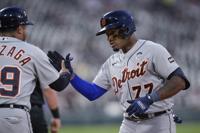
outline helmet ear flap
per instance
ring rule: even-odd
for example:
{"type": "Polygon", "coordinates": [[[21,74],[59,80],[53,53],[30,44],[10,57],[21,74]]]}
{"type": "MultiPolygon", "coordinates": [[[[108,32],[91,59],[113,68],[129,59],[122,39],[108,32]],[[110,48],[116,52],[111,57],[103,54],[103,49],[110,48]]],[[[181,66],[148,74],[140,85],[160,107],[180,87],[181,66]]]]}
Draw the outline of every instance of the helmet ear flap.
{"type": "Polygon", "coordinates": [[[123,38],[126,38],[130,36],[129,33],[130,31],[128,27],[124,27],[120,28],[119,32],[119,36],[123,38]]]}

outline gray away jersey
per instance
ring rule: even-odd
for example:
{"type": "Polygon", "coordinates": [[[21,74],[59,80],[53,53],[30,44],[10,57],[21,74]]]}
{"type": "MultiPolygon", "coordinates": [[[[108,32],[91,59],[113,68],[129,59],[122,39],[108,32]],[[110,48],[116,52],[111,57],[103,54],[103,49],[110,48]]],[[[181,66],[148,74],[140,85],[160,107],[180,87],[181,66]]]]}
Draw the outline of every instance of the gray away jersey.
{"type": "Polygon", "coordinates": [[[36,84],[36,79],[38,79],[40,83],[42,89],[48,88],[48,85],[55,81],[59,76],[59,74],[50,63],[47,56],[42,50],[35,46],[22,41],[15,38],[9,37],[0,37],[0,104],[7,104],[12,103],[16,104],[25,105],[29,107],[30,109],[30,96],[34,89],[36,84]]]}
{"type": "MultiPolygon", "coordinates": [[[[150,93],[157,90],[164,85],[167,77],[175,70],[179,67],[175,61],[165,48],[161,45],[150,41],[142,40],[138,40],[136,44],[125,54],[121,51],[116,53],[109,58],[107,60],[102,66],[100,70],[95,78],[93,82],[98,85],[108,90],[112,89],[115,95],[118,97],[124,111],[124,112],[130,104],[127,103],[127,100],[133,99],[144,96],[148,93],[150,93]]],[[[147,111],[148,112],[155,112],[160,111],[171,108],[173,106],[173,102],[171,98],[165,100],[153,103],[147,111]]]]}

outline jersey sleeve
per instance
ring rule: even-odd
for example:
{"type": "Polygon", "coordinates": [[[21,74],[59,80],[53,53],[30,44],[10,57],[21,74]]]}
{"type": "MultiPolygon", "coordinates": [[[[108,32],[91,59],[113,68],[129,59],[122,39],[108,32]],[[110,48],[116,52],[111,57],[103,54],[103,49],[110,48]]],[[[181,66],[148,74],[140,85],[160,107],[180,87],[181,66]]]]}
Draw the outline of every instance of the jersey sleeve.
{"type": "Polygon", "coordinates": [[[155,71],[164,78],[166,79],[169,75],[179,67],[175,60],[167,50],[166,48],[161,45],[157,45],[156,49],[155,47],[154,49],[153,60],[153,64],[155,68],[155,71]]]}
{"type": "Polygon", "coordinates": [[[34,58],[34,64],[36,72],[36,77],[38,78],[40,85],[42,89],[47,88],[50,86],[48,85],[52,83],[59,78],[59,74],[55,68],[51,64],[48,57],[42,50],[38,48],[37,51],[37,52],[38,53],[34,54],[38,56],[34,58]]]}
{"type": "Polygon", "coordinates": [[[99,86],[107,90],[109,90],[111,87],[111,83],[109,79],[109,69],[108,62],[105,62],[101,67],[98,73],[94,79],[93,82],[94,83],[99,86]]]}

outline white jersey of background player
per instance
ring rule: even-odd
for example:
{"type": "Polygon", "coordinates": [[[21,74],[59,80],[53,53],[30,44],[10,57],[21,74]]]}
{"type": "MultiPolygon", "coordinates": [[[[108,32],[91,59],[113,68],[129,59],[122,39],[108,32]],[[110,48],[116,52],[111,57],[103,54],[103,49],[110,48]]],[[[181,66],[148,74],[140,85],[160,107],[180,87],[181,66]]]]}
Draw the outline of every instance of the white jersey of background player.
{"type": "Polygon", "coordinates": [[[103,65],[92,83],[83,80],[77,75],[73,73],[73,70],[70,64],[71,59],[67,55],[65,62],[66,66],[73,75],[70,82],[74,88],[90,100],[95,100],[109,90],[113,90],[115,95],[117,95],[124,111],[124,119],[120,128],[120,133],[175,133],[176,131],[171,111],[173,104],[170,98],[180,91],[189,87],[189,83],[181,69],[165,48],[159,44],[149,41],[143,40],[139,40],[134,36],[133,32],[135,32],[135,25],[132,17],[126,11],[118,10],[116,11],[108,12],[102,17],[100,22],[101,26],[101,30],[96,34],[99,35],[106,33],[109,42],[113,50],[117,52],[108,59],[103,65]]]}
{"type": "Polygon", "coordinates": [[[45,91],[45,90],[50,89],[49,85],[54,89],[56,89],[54,83],[60,79],[58,71],[51,65],[47,56],[42,50],[37,47],[32,45],[25,42],[26,38],[26,26],[31,24],[27,18],[26,13],[23,9],[16,7],[7,7],[0,10],[0,60],[0,120],[0,133],[31,133],[32,131],[29,115],[28,111],[30,110],[30,96],[34,89],[36,85],[36,80],[39,80],[41,88],[45,91]]]}

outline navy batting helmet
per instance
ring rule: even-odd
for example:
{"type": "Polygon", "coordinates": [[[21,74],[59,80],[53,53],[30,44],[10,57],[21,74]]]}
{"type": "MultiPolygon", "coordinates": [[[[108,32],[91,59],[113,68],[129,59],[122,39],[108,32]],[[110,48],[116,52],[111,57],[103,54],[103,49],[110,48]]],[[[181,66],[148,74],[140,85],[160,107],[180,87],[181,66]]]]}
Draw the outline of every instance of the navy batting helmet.
{"type": "Polygon", "coordinates": [[[115,10],[117,11],[112,11],[105,14],[103,16],[100,21],[101,28],[96,34],[97,36],[103,34],[108,30],[113,29],[118,29],[120,30],[120,34],[124,37],[128,37],[132,35],[136,30],[135,23],[132,16],[128,13],[126,11],[120,10],[115,10]]]}
{"type": "Polygon", "coordinates": [[[0,10],[0,29],[9,29],[16,28],[20,25],[33,25],[33,23],[29,22],[28,19],[26,12],[24,9],[17,7],[7,7],[0,10]]]}

